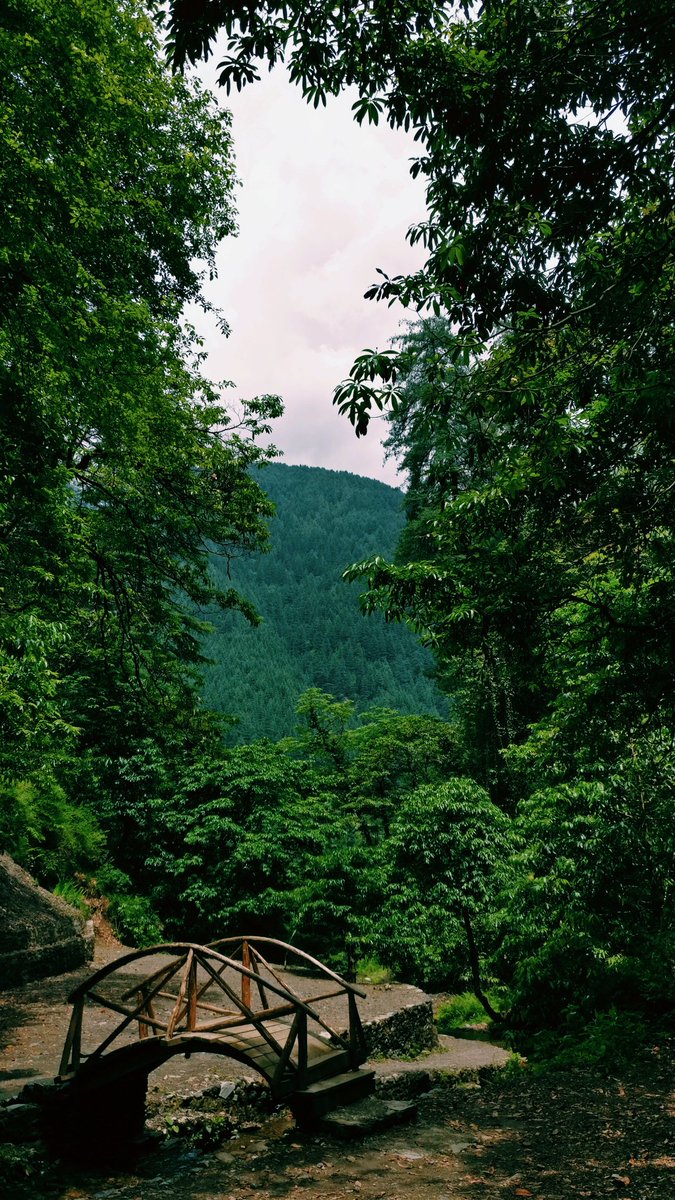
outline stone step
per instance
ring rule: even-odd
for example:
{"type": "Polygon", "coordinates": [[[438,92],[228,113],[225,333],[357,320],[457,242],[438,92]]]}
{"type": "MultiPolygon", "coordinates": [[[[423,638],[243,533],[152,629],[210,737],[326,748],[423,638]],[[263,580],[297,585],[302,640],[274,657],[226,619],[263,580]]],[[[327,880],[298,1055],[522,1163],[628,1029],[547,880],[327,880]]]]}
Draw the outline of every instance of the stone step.
{"type": "Polygon", "coordinates": [[[351,1104],[368,1096],[373,1092],[375,1085],[375,1071],[359,1069],[346,1072],[321,1080],[295,1092],[289,1099],[288,1103],[299,1124],[314,1124],[326,1113],[337,1107],[351,1104]]]}
{"type": "Polygon", "coordinates": [[[372,1096],[350,1105],[341,1106],[327,1113],[319,1119],[318,1127],[321,1131],[346,1140],[360,1137],[412,1121],[417,1116],[418,1106],[416,1102],[407,1100],[388,1100],[372,1096]]]}

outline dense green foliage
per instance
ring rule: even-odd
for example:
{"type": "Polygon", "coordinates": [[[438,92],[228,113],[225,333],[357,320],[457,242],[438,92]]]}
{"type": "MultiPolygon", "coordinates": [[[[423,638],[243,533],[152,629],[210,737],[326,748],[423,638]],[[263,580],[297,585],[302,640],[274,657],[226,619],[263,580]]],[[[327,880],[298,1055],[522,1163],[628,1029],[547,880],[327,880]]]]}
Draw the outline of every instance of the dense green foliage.
{"type": "Polygon", "coordinates": [[[175,63],[206,54],[220,26],[230,38],[221,81],[239,86],[255,77],[257,60],[287,61],[310,102],[355,83],[355,118],[413,127],[421,153],[412,170],[428,179],[428,220],[410,233],[429,255],[415,276],[383,281],[369,293],[426,311],[387,352],[364,351],[335,397],[362,435],[375,408],[388,411],[390,447],[408,474],[407,524],[395,552],[397,492],[341,474],[268,466],[277,548],[265,562],[241,557],[265,544],[270,505],[252,468],[268,456],[255,443],[280,405],[271,397],[253,403],[236,424],[200,371],[199,344],[181,316],[233,220],[229,120],[197,86],[168,76],[147,17],[131,0],[8,0],[0,24],[4,74],[0,103],[0,185],[6,217],[0,245],[0,523],[0,835],[3,847],[74,898],[102,891],[125,938],[214,937],[238,926],[278,934],[350,970],[365,955],[419,983],[482,991],[480,970],[509,989],[512,1024],[531,1031],[592,1026],[598,1048],[673,1011],[675,938],[675,625],[673,245],[673,5],[589,0],[490,0],[481,6],[427,4],[171,3],[168,10],[175,63]],[[213,659],[206,697],[241,720],[235,739],[264,731],[277,738],[227,746],[199,694],[203,639],[213,659]],[[396,622],[412,625],[435,656],[437,677],[451,701],[452,724],[409,709],[439,710],[421,658],[396,622]],[[356,556],[346,582],[367,587],[363,607],[388,619],[358,623],[339,569],[356,556]],[[266,622],[249,636],[234,610],[257,622],[237,586],[252,595],[266,622]]]}
{"type": "Polygon", "coordinates": [[[428,677],[433,660],[404,626],[386,625],[381,614],[366,622],[359,613],[358,584],[346,585],[341,577],[345,566],[364,550],[392,553],[404,521],[401,492],[377,481],[341,472],[273,463],[258,478],[276,508],[269,553],[230,561],[214,555],[210,566],[216,583],[227,588],[229,580],[253,602],[264,623],[254,628],[237,614],[213,613],[214,631],[205,638],[204,651],[214,664],[205,671],[205,699],[209,707],[238,718],[227,739],[245,743],[263,736],[277,739],[294,731],[296,704],[301,693],[312,686],[354,701],[359,710],[382,705],[403,712],[445,715],[445,701],[428,677]]]}
{"type": "MultiPolygon", "coordinates": [[[[673,639],[675,588],[673,509],[673,195],[675,10],[666,0],[647,6],[628,0],[490,0],[481,6],[395,5],[389,38],[383,6],[375,2],[339,8],[319,3],[305,25],[298,4],[170,6],[176,57],[203,54],[219,25],[229,34],[222,82],[242,86],[259,60],[287,59],[291,74],[314,103],[350,83],[358,88],[355,117],[413,127],[421,152],[412,169],[427,180],[428,219],[409,235],[427,248],[427,262],[414,276],[382,280],[369,295],[410,304],[432,316],[386,352],[364,351],[335,397],[362,435],[375,408],[391,411],[391,445],[409,472],[408,527],[394,563],[375,556],[347,574],[369,580],[366,607],[412,623],[435,652],[441,681],[454,700],[462,765],[512,821],[513,879],[494,902],[499,948],[493,967],[512,985],[516,1017],[530,1026],[631,1007],[654,1014],[672,1005],[675,926],[673,639]]],[[[428,861],[428,888],[442,883],[443,868],[428,861]]]]}
{"type": "Polygon", "coordinates": [[[114,806],[123,764],[141,738],[155,735],[158,751],[170,757],[206,735],[212,724],[202,711],[192,674],[201,652],[194,603],[246,607],[233,589],[218,589],[208,574],[208,545],[226,551],[257,546],[267,536],[263,516],[272,510],[249,470],[262,456],[253,439],[279,404],[264,399],[235,424],[200,371],[196,338],[180,320],[184,303],[199,301],[202,273],[212,268],[216,242],[234,227],[229,119],[198,86],[172,78],[161,62],[152,27],[142,8],[133,2],[8,0],[0,22],[3,81],[0,96],[0,190],[4,217],[0,240],[0,698],[0,764],[6,844],[52,883],[67,868],[91,866],[101,853],[96,824],[114,806]]]}
{"type": "MultiPolygon", "coordinates": [[[[351,971],[364,954],[382,949],[382,960],[401,966],[395,947],[387,951],[389,936],[385,903],[391,872],[388,855],[395,860],[402,836],[401,813],[425,785],[431,798],[439,788],[441,808],[449,785],[442,782],[457,768],[457,748],[452,728],[438,718],[400,715],[380,708],[355,719],[354,705],[312,688],[299,701],[297,734],[276,744],[266,741],[208,751],[184,766],[176,762],[170,775],[149,744],[144,761],[145,790],[130,798],[125,811],[123,857],[136,889],[149,896],[164,922],[167,934],[209,939],[232,927],[282,936],[351,971]]],[[[451,963],[428,962],[421,942],[418,953],[409,945],[405,965],[414,979],[463,978],[464,959],[461,955],[451,963]]],[[[476,877],[489,857],[492,875],[496,867],[486,844],[476,871],[464,880],[460,858],[456,857],[451,897],[444,891],[445,910],[472,902],[476,877]]],[[[478,845],[485,816],[463,803],[463,838],[478,845]]],[[[444,845],[448,853],[453,838],[449,829],[444,845]]],[[[469,780],[464,790],[480,792],[469,780]]]]}

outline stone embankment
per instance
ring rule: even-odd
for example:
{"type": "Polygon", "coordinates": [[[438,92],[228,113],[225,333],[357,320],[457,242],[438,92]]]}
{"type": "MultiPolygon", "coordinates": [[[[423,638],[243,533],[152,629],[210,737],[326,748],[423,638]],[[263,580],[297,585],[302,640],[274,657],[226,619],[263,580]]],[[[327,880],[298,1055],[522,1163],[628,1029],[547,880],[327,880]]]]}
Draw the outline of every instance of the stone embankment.
{"type": "Polygon", "coordinates": [[[94,936],[92,922],[85,922],[76,911],[58,897],[38,886],[33,879],[5,853],[0,858],[0,990],[15,988],[31,981],[72,971],[91,960],[94,955],[94,936]]]}

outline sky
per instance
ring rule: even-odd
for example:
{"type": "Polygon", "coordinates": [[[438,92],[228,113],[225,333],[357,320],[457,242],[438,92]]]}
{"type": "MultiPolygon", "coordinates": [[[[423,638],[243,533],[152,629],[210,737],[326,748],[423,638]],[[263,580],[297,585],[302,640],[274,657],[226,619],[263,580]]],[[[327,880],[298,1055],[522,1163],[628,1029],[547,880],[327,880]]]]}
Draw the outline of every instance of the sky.
{"type": "Polygon", "coordinates": [[[285,416],[275,423],[273,441],[283,452],[283,461],[349,471],[401,485],[394,462],[383,463],[383,421],[373,421],[367,437],[357,439],[350,424],[332,405],[333,388],[346,376],[356,355],[365,347],[385,348],[406,315],[401,308],[362,299],[365,289],[376,280],[378,267],[392,275],[417,268],[421,254],[404,240],[408,226],[424,218],[423,185],[409,177],[409,160],[416,154],[412,137],[384,126],[357,126],[350,111],[355,96],[342,95],[315,111],[279,67],[230,97],[216,87],[217,52],[198,72],[231,110],[239,186],[236,191],[239,237],[226,239],[218,252],[218,280],[204,290],[230,323],[231,335],[225,340],[207,318],[198,321],[208,354],[208,372],[214,380],[229,379],[236,384],[234,395],[246,398],[265,393],[279,394],[285,402],[285,416]]]}

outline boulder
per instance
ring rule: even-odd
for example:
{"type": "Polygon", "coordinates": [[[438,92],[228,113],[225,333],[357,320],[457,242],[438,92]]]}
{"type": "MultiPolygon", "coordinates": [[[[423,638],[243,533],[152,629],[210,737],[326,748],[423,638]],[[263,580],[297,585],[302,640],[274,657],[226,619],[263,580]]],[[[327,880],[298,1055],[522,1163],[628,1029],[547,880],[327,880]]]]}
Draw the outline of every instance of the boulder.
{"type": "Polygon", "coordinates": [[[7,855],[0,856],[0,989],[13,988],[34,980],[75,970],[93,958],[93,929],[90,922],[85,922],[78,912],[58,897],[41,887],[7,855]]]}

